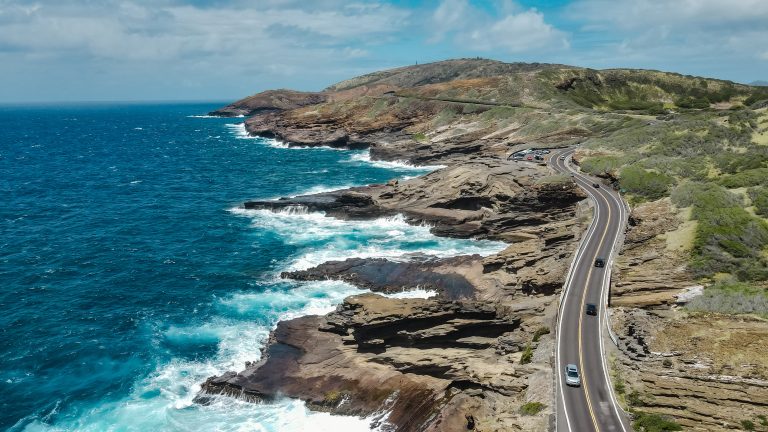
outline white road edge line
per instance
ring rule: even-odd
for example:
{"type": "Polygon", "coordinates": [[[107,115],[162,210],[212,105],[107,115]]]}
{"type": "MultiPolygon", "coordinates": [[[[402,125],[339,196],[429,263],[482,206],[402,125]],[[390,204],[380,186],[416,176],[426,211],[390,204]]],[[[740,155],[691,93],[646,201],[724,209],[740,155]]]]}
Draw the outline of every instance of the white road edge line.
{"type": "MultiPolygon", "coordinates": [[[[627,432],[623,419],[618,410],[620,408],[613,389],[613,384],[607,371],[607,366],[603,343],[603,327],[602,323],[609,325],[605,319],[606,313],[607,295],[608,291],[606,288],[606,276],[611,273],[614,257],[616,253],[616,243],[619,237],[618,233],[611,248],[608,262],[611,266],[607,266],[608,271],[604,273],[601,289],[601,306],[602,312],[600,318],[601,323],[599,326],[599,342],[601,359],[603,364],[603,370],[614,410],[621,426],[623,432],[627,432]]],[[[621,228],[624,228],[624,214],[626,211],[623,200],[619,201],[609,192],[605,192],[611,199],[619,205],[621,228]]],[[[598,194],[605,199],[606,204],[610,206],[608,199],[601,193],[598,194]]],[[[586,192],[594,199],[597,197],[585,188],[586,192]]],[[[582,181],[586,181],[581,173],[576,173],[582,181]]],[[[596,208],[600,207],[596,205],[596,208]]]]}
{"type": "MultiPolygon", "coordinates": [[[[583,238],[580,244],[575,257],[570,266],[568,276],[561,295],[562,299],[558,316],[557,346],[558,350],[556,354],[556,373],[558,377],[558,381],[562,404],[568,430],[572,431],[563,389],[562,374],[560,358],[561,346],[562,322],[562,317],[568,298],[567,294],[572,283],[573,274],[573,270],[582,260],[584,253],[584,247],[589,241],[594,234],[597,223],[599,219],[599,206],[597,206],[594,197],[592,198],[595,203],[595,214],[586,234],[583,238]]],[[[556,432],[558,432],[558,421],[557,410],[555,410],[556,432]]],[[[567,161],[571,161],[569,156],[563,164],[563,167],[568,171],[567,161]]]]}
{"type": "MultiPolygon", "coordinates": [[[[601,290],[601,306],[602,310],[601,317],[601,323],[599,326],[599,337],[600,353],[603,364],[603,370],[614,410],[623,432],[626,432],[623,418],[618,410],[619,406],[613,387],[613,384],[608,372],[608,365],[604,350],[603,325],[608,326],[610,325],[607,319],[607,299],[610,288],[610,280],[607,276],[612,274],[612,268],[617,250],[616,245],[621,234],[617,233],[617,235],[612,246],[609,261],[608,271],[604,272],[601,290]]],[[[619,202],[609,191],[605,193],[619,206],[620,224],[620,229],[624,228],[624,214],[625,210],[623,202],[619,202]]],[[[610,207],[610,203],[606,198],[606,202],[610,207]]]]}

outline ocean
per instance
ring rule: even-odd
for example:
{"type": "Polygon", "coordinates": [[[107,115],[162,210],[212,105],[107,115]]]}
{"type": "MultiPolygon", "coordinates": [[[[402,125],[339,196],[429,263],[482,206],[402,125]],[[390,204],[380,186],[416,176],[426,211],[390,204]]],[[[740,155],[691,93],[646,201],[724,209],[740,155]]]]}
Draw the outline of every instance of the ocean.
{"type": "MultiPolygon", "coordinates": [[[[440,238],[430,235],[428,226],[410,226],[400,216],[363,222],[335,220],[321,215],[242,210],[238,205],[249,199],[268,199],[375,183],[427,173],[437,167],[416,167],[401,163],[371,161],[367,151],[349,151],[326,148],[289,148],[277,141],[246,136],[241,119],[208,118],[205,113],[224,104],[207,103],[167,104],[103,104],[0,106],[0,374],[0,430],[21,431],[368,431],[370,420],[311,412],[299,401],[287,399],[257,405],[223,397],[204,407],[191,402],[206,377],[244,368],[244,362],[257,360],[271,328],[281,319],[329,312],[348,295],[364,292],[349,284],[332,281],[302,283],[278,279],[281,270],[307,268],[328,260],[355,257],[397,257],[412,251],[444,256],[474,253],[489,255],[504,247],[498,242],[440,238]]],[[[415,291],[401,296],[429,296],[428,292],[415,291]]]]}

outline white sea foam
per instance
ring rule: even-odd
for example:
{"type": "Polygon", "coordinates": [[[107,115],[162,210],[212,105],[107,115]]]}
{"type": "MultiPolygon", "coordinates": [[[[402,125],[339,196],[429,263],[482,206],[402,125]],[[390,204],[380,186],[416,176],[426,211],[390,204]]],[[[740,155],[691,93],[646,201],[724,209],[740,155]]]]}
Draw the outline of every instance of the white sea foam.
{"type": "Polygon", "coordinates": [[[131,394],[125,398],[114,402],[98,404],[75,419],[69,418],[52,426],[37,421],[27,426],[26,430],[65,431],[73,430],[82,431],[124,430],[133,431],[219,430],[236,431],[328,431],[370,431],[374,416],[366,418],[333,415],[311,411],[299,400],[284,399],[269,403],[250,403],[227,397],[217,397],[208,405],[193,404],[193,400],[201,388],[200,384],[209,376],[218,375],[230,370],[243,370],[245,361],[257,361],[270,332],[278,321],[306,315],[328,313],[348,295],[364,292],[344,282],[321,281],[298,284],[286,284],[270,286],[264,291],[233,294],[217,300],[215,304],[218,314],[210,321],[197,325],[173,326],[159,333],[160,340],[174,348],[190,345],[215,345],[217,352],[212,358],[203,361],[176,359],[159,367],[151,374],[135,383],[131,394]]]}
{"type": "Polygon", "coordinates": [[[438,237],[431,234],[429,225],[416,226],[407,223],[402,215],[366,221],[348,221],[327,217],[322,213],[290,210],[281,212],[274,212],[267,210],[249,210],[238,208],[230,210],[235,214],[251,218],[253,228],[268,230],[276,233],[288,244],[299,246],[301,251],[300,255],[289,259],[285,264],[285,270],[304,270],[330,260],[343,260],[354,257],[365,258],[382,257],[396,260],[413,253],[429,254],[440,257],[447,257],[466,254],[479,254],[485,256],[501,251],[506,247],[505,243],[483,240],[455,239],[438,237]]]}
{"type": "Polygon", "coordinates": [[[419,288],[412,290],[405,290],[398,293],[384,294],[382,293],[380,294],[386,297],[400,299],[407,299],[418,298],[425,299],[437,296],[437,292],[433,290],[427,290],[419,288]]]}
{"type": "Polygon", "coordinates": [[[372,160],[369,149],[353,154],[346,162],[354,162],[363,163],[382,168],[397,170],[407,170],[422,171],[426,172],[431,171],[447,167],[444,165],[414,165],[406,161],[392,161],[372,160]]]}
{"type": "Polygon", "coordinates": [[[262,143],[268,146],[276,148],[290,148],[287,144],[283,142],[276,139],[259,137],[250,135],[247,131],[244,123],[237,123],[235,124],[225,124],[225,128],[226,127],[235,135],[237,139],[257,140],[262,143]]]}
{"type": "Polygon", "coordinates": [[[188,115],[187,118],[222,118],[221,116],[209,115],[188,115]]]}

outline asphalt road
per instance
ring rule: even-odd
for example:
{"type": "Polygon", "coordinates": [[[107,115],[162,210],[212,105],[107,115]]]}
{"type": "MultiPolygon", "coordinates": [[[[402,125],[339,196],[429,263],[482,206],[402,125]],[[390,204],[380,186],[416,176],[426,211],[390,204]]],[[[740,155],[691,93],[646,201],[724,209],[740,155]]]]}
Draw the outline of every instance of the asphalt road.
{"type": "Polygon", "coordinates": [[[631,431],[631,425],[621,408],[615,403],[609,378],[609,365],[604,353],[603,340],[609,341],[605,324],[610,277],[609,273],[613,260],[612,255],[617,239],[624,228],[627,212],[617,192],[597,179],[590,178],[571,168],[570,159],[573,149],[551,153],[550,164],[559,172],[574,176],[574,180],[586,191],[594,205],[593,219],[572,263],[565,285],[558,324],[556,345],[557,421],[557,431],[587,432],[592,431],[631,431]],[[567,364],[577,364],[581,377],[581,387],[566,386],[564,371],[567,364]],[[585,314],[585,307],[589,303],[597,305],[598,311],[597,316],[585,314]],[[607,264],[603,268],[595,267],[595,258],[603,258],[607,264]],[[593,183],[598,183],[601,187],[595,188],[593,183]]]}

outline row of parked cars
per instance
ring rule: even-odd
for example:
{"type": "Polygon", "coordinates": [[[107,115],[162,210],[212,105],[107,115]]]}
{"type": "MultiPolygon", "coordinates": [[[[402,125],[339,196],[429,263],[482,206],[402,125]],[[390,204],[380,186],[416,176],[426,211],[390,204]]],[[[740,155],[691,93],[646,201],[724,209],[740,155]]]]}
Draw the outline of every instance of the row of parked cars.
{"type": "Polygon", "coordinates": [[[544,155],[549,154],[551,150],[545,149],[527,149],[518,151],[513,154],[508,158],[517,161],[523,160],[532,161],[544,161],[544,155]]]}

